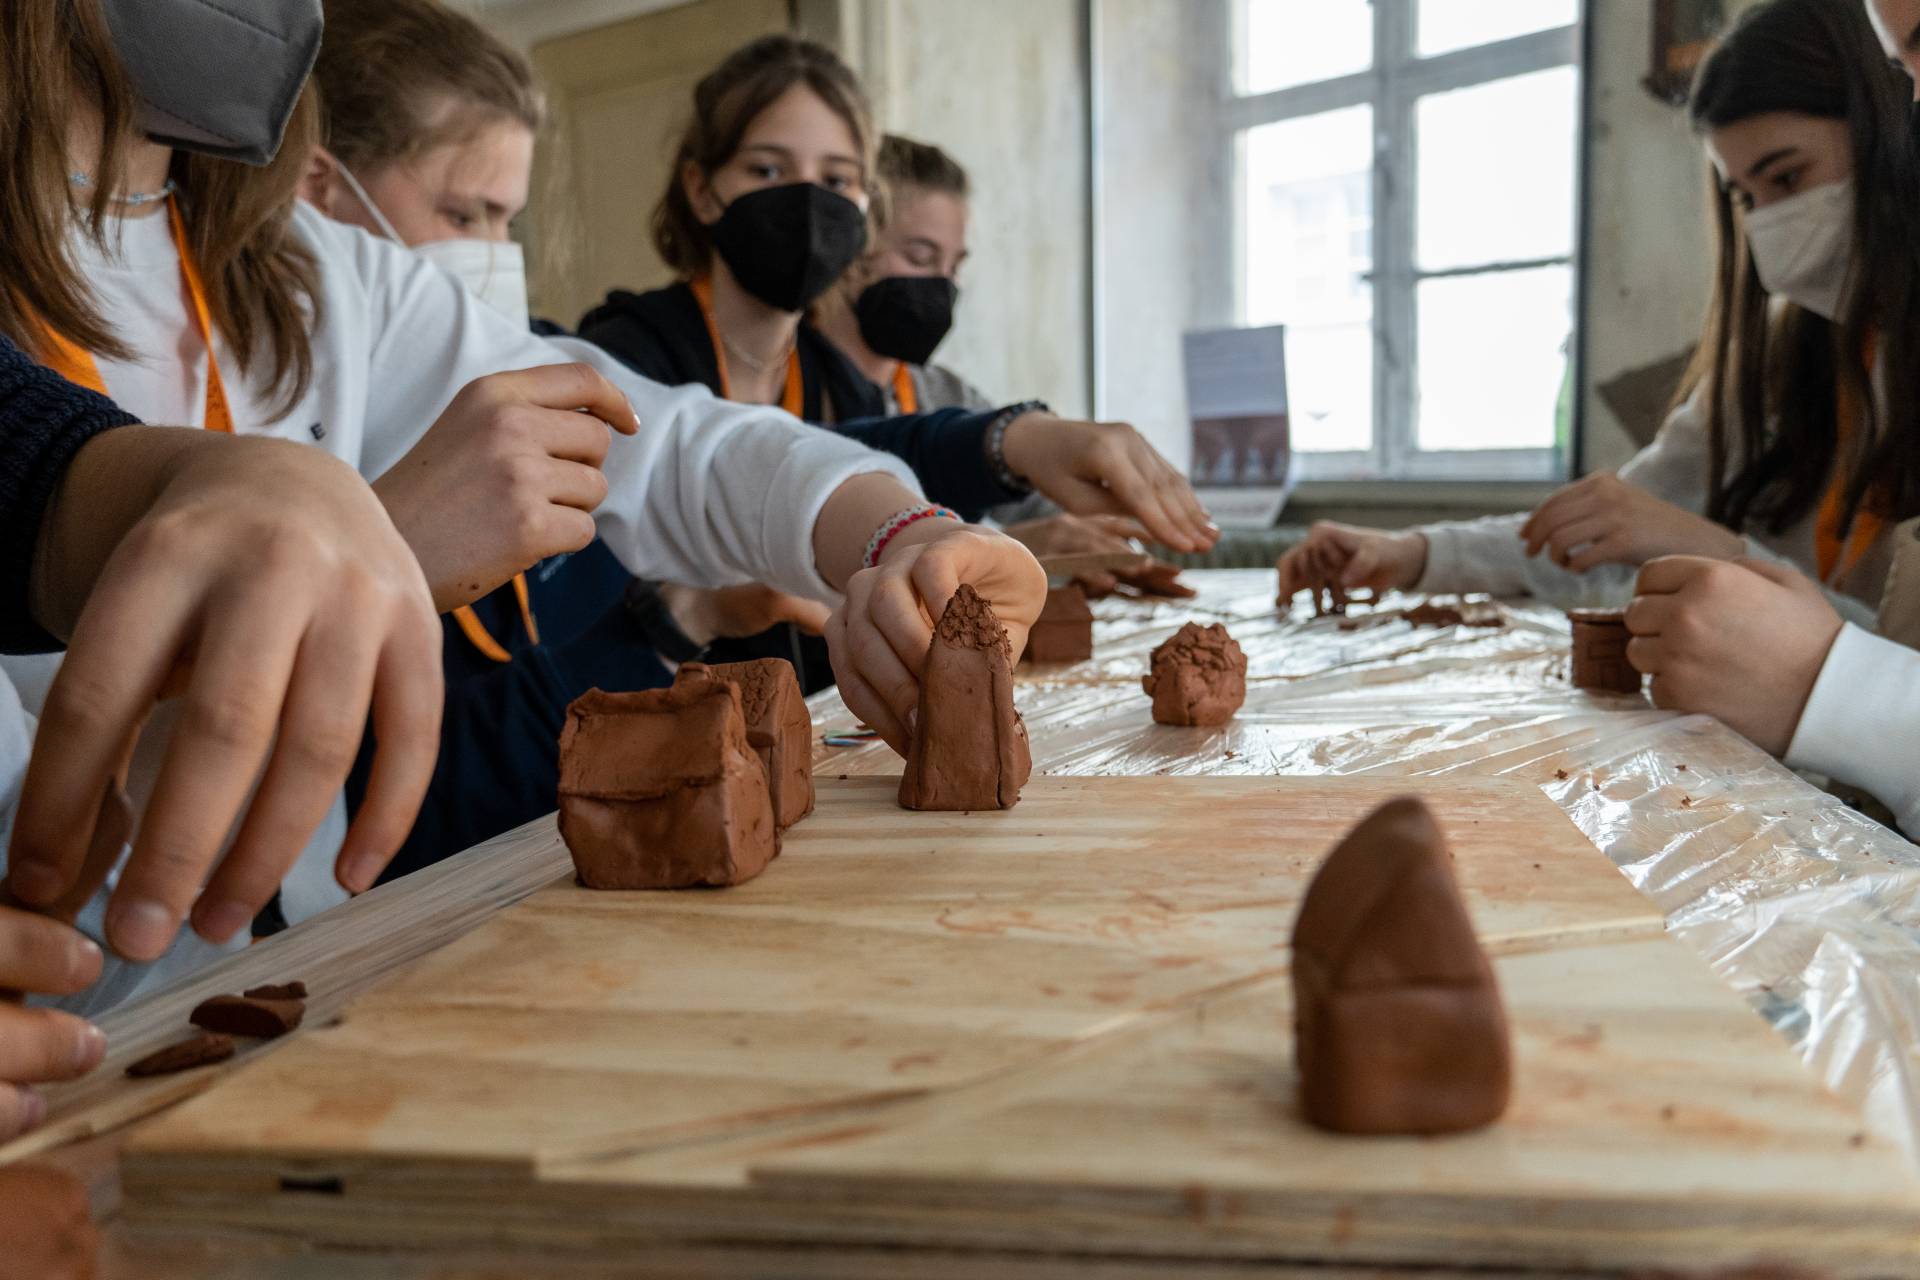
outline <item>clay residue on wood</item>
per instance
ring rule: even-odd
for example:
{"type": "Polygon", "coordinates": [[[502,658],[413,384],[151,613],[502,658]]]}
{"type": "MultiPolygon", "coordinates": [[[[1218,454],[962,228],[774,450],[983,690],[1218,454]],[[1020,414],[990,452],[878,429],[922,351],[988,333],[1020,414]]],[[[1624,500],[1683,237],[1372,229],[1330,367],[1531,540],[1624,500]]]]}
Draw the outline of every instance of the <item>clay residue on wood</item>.
{"type": "Polygon", "coordinates": [[[961,584],[935,627],[921,681],[916,723],[898,798],[902,807],[915,810],[964,811],[1012,808],[1031,772],[1031,755],[1025,726],[1014,706],[1009,639],[988,603],[969,585],[961,584]]]}
{"type": "Polygon", "coordinates": [[[192,1012],[189,1021],[194,1025],[210,1032],[264,1039],[276,1038],[297,1028],[303,1020],[305,1008],[302,1000],[222,995],[203,1000],[192,1012]]]}
{"type": "Polygon", "coordinates": [[[187,1040],[161,1049],[138,1060],[125,1069],[129,1077],[140,1078],[176,1073],[227,1060],[234,1056],[235,1044],[229,1035],[204,1032],[187,1040]]]}
{"type": "Polygon", "coordinates": [[[1248,663],[1244,653],[1222,624],[1202,625],[1190,622],[1152,652],[1149,674],[1143,678],[1143,689],[1153,701],[1153,719],[1160,724],[1180,726],[1214,726],[1223,724],[1239,710],[1245,699],[1248,663]]]}
{"type": "Polygon", "coordinates": [[[1419,1135],[1453,1133],[1486,1126],[1503,1114],[1510,1094],[1511,1054],[1507,1021],[1493,971],[1478,941],[1451,870],[1449,851],[1433,816],[1418,799],[1404,798],[1385,804],[1354,829],[1319,868],[1299,911],[1292,938],[1297,1058],[1303,1114],[1315,1125],[1340,1133],[1419,1135]]]}

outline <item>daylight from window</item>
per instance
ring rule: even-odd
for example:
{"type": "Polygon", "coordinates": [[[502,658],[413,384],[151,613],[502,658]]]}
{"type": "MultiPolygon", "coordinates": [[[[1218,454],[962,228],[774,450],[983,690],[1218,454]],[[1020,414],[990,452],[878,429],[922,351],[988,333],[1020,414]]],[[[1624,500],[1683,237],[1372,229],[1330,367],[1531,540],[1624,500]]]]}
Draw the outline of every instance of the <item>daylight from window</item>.
{"type": "Polygon", "coordinates": [[[1293,445],[1307,477],[1552,479],[1563,473],[1570,414],[1580,83],[1577,59],[1578,0],[1393,0],[1391,12],[1362,0],[1242,0],[1238,77],[1241,109],[1233,136],[1244,203],[1240,223],[1242,320],[1249,325],[1286,324],[1293,445]]]}

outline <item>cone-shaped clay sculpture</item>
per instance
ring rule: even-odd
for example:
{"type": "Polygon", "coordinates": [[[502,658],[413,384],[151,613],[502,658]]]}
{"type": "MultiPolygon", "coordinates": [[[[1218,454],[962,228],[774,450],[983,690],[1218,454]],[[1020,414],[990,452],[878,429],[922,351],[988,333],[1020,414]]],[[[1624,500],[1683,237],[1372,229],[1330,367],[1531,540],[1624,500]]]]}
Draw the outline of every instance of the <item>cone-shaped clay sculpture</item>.
{"type": "Polygon", "coordinates": [[[1023,661],[1038,664],[1069,663],[1091,659],[1093,650],[1093,615],[1082,587],[1075,582],[1065,586],[1051,589],[1040,617],[1031,630],[1023,661]]]}
{"type": "Polygon", "coordinates": [[[758,875],[778,851],[767,773],[748,742],[739,689],[726,681],[710,680],[639,693],[588,692],[571,705],[560,742],[559,827],[583,884],[595,889],[659,889],[740,884],[758,875]]]}
{"type": "Polygon", "coordinates": [[[1032,771],[1026,727],[1014,707],[1009,638],[988,604],[970,585],[961,584],[936,626],[920,688],[916,727],[898,797],[902,807],[917,810],[962,811],[1011,808],[1032,771]]]}
{"type": "Polygon", "coordinates": [[[1296,1047],[1303,1111],[1311,1123],[1339,1133],[1425,1135],[1473,1130],[1495,1121],[1507,1107],[1511,1077],[1509,1035],[1495,976],[1477,939],[1453,875],[1444,838],[1427,808],[1418,799],[1400,798],[1379,808],[1345,838],[1318,870],[1298,913],[1292,938],[1296,1047]]]}
{"type": "Polygon", "coordinates": [[[1152,652],[1150,672],[1143,680],[1143,689],[1153,700],[1153,719],[1160,724],[1180,726],[1218,726],[1231,719],[1245,701],[1248,662],[1243,652],[1221,623],[1204,627],[1190,622],[1152,652]]]}
{"type": "Polygon", "coordinates": [[[718,680],[733,684],[740,692],[748,742],[760,759],[768,777],[776,826],[783,832],[812,812],[815,799],[811,768],[811,719],[791,663],[783,659],[769,658],[746,662],[711,665],[688,663],[678,669],[676,685],[718,680]]]}

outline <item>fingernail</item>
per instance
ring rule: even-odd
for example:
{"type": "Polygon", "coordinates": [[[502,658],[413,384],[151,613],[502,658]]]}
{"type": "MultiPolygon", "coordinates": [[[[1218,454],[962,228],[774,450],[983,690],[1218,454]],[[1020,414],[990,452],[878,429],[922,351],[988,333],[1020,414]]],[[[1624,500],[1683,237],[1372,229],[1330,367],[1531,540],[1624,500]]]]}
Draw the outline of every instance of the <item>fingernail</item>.
{"type": "Polygon", "coordinates": [[[340,872],[342,886],[355,894],[364,892],[371,887],[381,868],[376,855],[364,851],[349,855],[342,862],[340,872]]]}
{"type": "Polygon", "coordinates": [[[30,1090],[21,1090],[20,1125],[22,1131],[30,1130],[39,1126],[46,1118],[48,1107],[46,1099],[38,1093],[30,1090]]]}
{"type": "Polygon", "coordinates": [[[910,736],[917,736],[917,709],[910,709],[905,716],[905,724],[907,731],[910,736]]]}
{"type": "Polygon", "coordinates": [[[230,899],[220,901],[196,911],[198,931],[211,941],[224,943],[252,921],[252,912],[240,902],[230,899]]]}
{"type": "Polygon", "coordinates": [[[144,962],[156,959],[165,952],[177,928],[177,922],[172,912],[159,902],[152,900],[137,900],[114,905],[109,911],[106,926],[108,941],[119,954],[131,960],[144,962]]]}
{"type": "Polygon", "coordinates": [[[107,1045],[106,1036],[96,1027],[88,1023],[80,1029],[75,1038],[73,1049],[72,1065],[75,1075],[84,1074],[92,1070],[104,1057],[107,1045]]]}
{"type": "Polygon", "coordinates": [[[46,903],[56,897],[65,886],[57,869],[50,863],[33,857],[14,863],[11,869],[10,882],[13,892],[25,902],[36,905],[46,903]]]}
{"type": "Polygon", "coordinates": [[[77,987],[91,983],[99,972],[103,961],[101,949],[91,938],[81,937],[69,950],[69,979],[71,984],[77,987]]]}

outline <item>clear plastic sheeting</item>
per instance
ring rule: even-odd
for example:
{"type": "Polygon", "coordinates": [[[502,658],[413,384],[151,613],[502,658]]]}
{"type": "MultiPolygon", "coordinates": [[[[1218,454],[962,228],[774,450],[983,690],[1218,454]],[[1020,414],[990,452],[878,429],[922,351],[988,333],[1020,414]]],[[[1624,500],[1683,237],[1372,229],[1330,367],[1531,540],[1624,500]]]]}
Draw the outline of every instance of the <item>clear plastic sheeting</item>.
{"type": "MultiPolygon", "coordinates": [[[[1420,602],[1407,596],[1355,607],[1350,619],[1312,618],[1303,598],[1288,616],[1275,610],[1271,571],[1189,572],[1195,601],[1097,601],[1094,658],[1074,666],[1022,670],[1016,696],[1031,733],[1036,771],[1056,775],[1469,775],[1514,777],[1536,783],[1667,917],[1670,931],[1701,954],[1785,1036],[1833,1090],[1862,1106],[1869,1124],[1920,1158],[1920,849],[1811,784],[1713,720],[1658,711],[1643,697],[1586,694],[1568,684],[1569,626],[1557,609],[1534,601],[1500,602],[1506,628],[1417,628],[1384,614],[1420,602]],[[1187,620],[1225,622],[1249,657],[1249,699],[1237,718],[1217,730],[1155,726],[1140,684],[1151,650],[1187,620]]],[[[901,763],[883,744],[815,748],[823,774],[895,774],[901,763]]],[[[837,736],[856,728],[836,694],[813,699],[816,729],[837,736]]]]}

